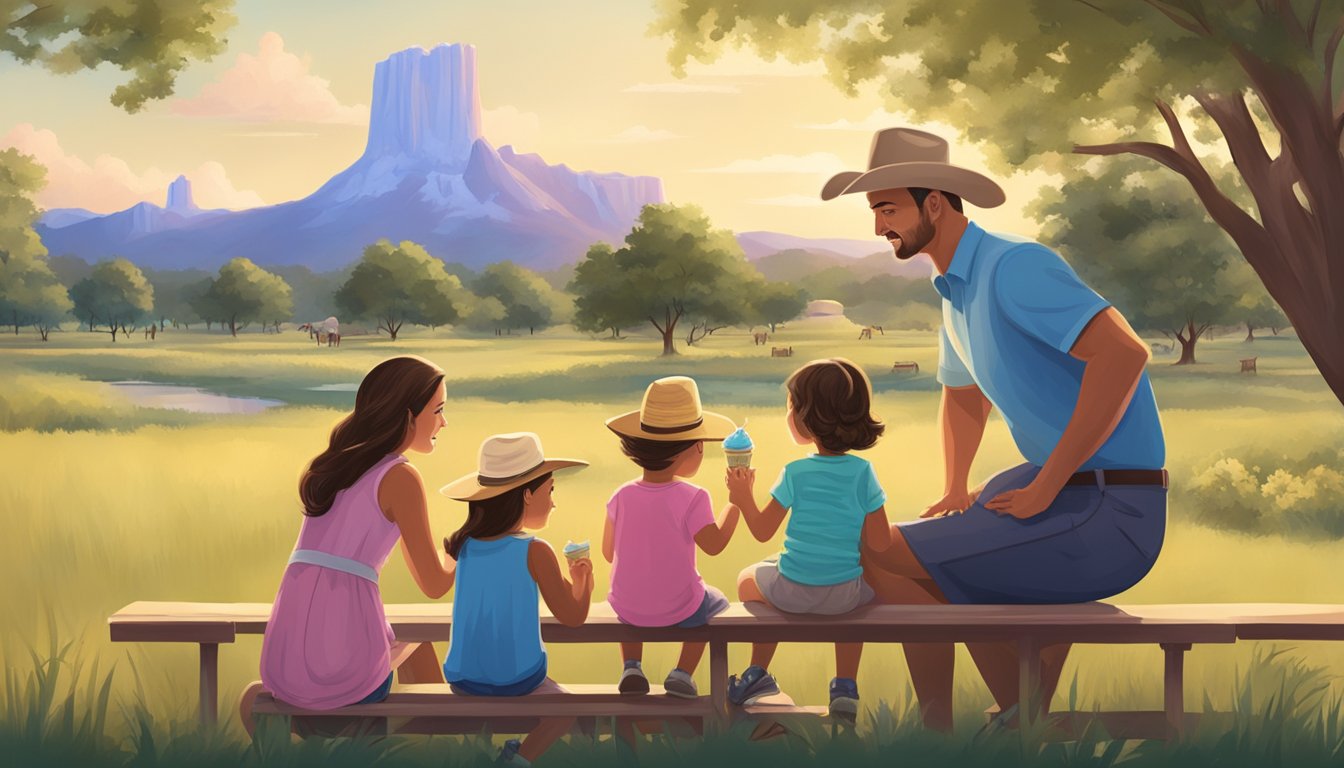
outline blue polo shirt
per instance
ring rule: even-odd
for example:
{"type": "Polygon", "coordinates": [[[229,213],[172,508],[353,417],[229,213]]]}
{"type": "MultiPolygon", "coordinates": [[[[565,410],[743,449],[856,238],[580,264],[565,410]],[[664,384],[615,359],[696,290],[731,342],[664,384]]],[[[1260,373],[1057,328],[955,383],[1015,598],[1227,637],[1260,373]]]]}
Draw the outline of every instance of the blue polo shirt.
{"type": "MultiPolygon", "coordinates": [[[[942,297],[943,324],[940,330],[939,382],[950,388],[976,385],[1002,415],[1020,452],[1028,462],[1041,467],[1057,444],[1075,409],[1085,364],[1068,353],[1090,320],[1110,304],[1086,285],[1060,256],[1037,242],[988,232],[969,222],[945,275],[933,274],[933,286],[942,297]]],[[[1145,371],[1121,420],[1106,442],[1079,469],[1160,468],[1165,464],[1165,443],[1149,377],[1145,371]]]]}

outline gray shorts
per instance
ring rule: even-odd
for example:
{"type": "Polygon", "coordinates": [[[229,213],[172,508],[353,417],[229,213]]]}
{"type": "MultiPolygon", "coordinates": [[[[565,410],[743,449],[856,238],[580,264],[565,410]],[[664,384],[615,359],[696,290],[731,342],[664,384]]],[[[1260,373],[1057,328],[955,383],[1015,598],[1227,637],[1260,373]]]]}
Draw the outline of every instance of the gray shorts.
{"type": "Polygon", "coordinates": [[[771,606],[786,613],[829,615],[845,614],[872,601],[876,595],[861,576],[839,584],[820,586],[803,584],[791,580],[779,573],[777,560],[770,559],[749,567],[747,571],[751,572],[758,587],[771,606]]]}

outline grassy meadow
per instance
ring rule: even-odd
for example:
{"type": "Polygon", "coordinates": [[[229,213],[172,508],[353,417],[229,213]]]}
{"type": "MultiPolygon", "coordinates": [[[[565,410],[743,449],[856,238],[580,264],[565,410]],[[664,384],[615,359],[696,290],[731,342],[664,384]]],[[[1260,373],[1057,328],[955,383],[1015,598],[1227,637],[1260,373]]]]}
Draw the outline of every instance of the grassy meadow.
{"type": "MultiPolygon", "coordinates": [[[[169,330],[153,342],[66,330],[44,344],[33,334],[0,336],[0,524],[6,532],[0,551],[0,641],[8,682],[0,725],[24,719],[24,681],[60,667],[68,686],[73,666],[43,664],[50,655],[82,663],[77,700],[90,702],[110,669],[111,732],[140,752],[152,733],[162,758],[167,730],[141,729],[144,722],[190,724],[196,702],[196,648],[177,644],[111,644],[105,617],[133,600],[270,601],[300,525],[297,477],[352,400],[362,374],[385,357],[412,352],[433,359],[448,373],[448,424],[433,455],[410,457],[432,488],[474,469],[478,443],[490,433],[525,430],[539,432],[549,454],[585,458],[592,466],[557,485],[557,510],[541,537],[559,546],[567,539],[600,541],[605,500],[617,486],[638,474],[602,421],[637,406],[645,386],[656,377],[680,373],[696,377],[706,407],[750,424],[762,495],[783,463],[803,455],[784,427],[783,380],[796,366],[816,357],[845,355],[868,370],[888,433],[866,456],[877,466],[893,520],[912,519],[941,493],[942,467],[937,428],[936,339],[931,333],[894,332],[858,342],[856,328],[843,319],[816,319],[783,326],[769,344],[794,348],[794,358],[772,358],[742,330],[725,329],[669,359],[651,335],[596,340],[565,329],[505,337],[465,338],[426,330],[406,333],[395,343],[376,337],[348,337],[340,349],[316,348],[301,333],[227,335],[169,330]],[[282,400],[287,405],[251,415],[208,415],[139,407],[105,382],[130,380],[193,386],[221,394],[282,400]],[[894,360],[917,360],[919,375],[889,373],[894,360]]],[[[1115,602],[1341,602],[1344,541],[1237,533],[1195,523],[1186,512],[1194,502],[1181,482],[1219,458],[1248,451],[1291,460],[1344,444],[1344,413],[1293,336],[1264,337],[1248,344],[1234,334],[1198,345],[1198,365],[1172,368],[1173,355],[1155,357],[1150,368],[1162,413],[1173,480],[1167,543],[1153,573],[1115,602]],[[1259,356],[1257,376],[1238,374],[1238,358],[1259,356]]],[[[1244,643],[1234,647],[1197,646],[1187,657],[1186,707],[1236,708],[1257,676],[1313,670],[1308,678],[1326,686],[1304,717],[1338,721],[1344,644],[1305,643],[1286,649],[1244,643]]],[[[1082,647],[1070,657],[1062,696],[1076,680],[1076,707],[1161,709],[1161,660],[1158,648],[1082,647]]],[[[908,676],[899,647],[868,646],[859,681],[876,745],[887,732],[927,740],[914,729],[908,676]]],[[[833,661],[828,646],[782,646],[773,669],[786,691],[805,704],[824,704],[833,661]]],[[[616,682],[621,666],[615,646],[551,646],[552,677],[572,683],[616,682]]],[[[699,559],[706,580],[731,593],[740,568],[778,550],[782,537],[762,545],[741,528],[724,554],[699,559]]],[[[260,638],[246,635],[220,653],[221,716],[231,717],[238,692],[256,676],[260,638]]],[[[959,654],[957,707],[961,734],[974,733],[991,699],[963,651],[959,654]]],[[[977,481],[1021,459],[996,415],[971,475],[977,481]]],[[[395,551],[382,577],[387,602],[425,601],[395,551]]],[[[465,506],[433,493],[429,502],[435,537],[450,534],[464,517],[465,506]]],[[[696,481],[723,504],[722,459],[712,449],[696,481]]],[[[659,680],[675,660],[675,646],[649,646],[644,666],[659,680]]],[[[241,749],[241,730],[231,718],[209,742],[224,756],[241,749]]],[[[670,764],[696,758],[709,742],[671,745],[651,756],[670,764]]],[[[287,757],[295,764],[335,759],[326,746],[287,757]]],[[[587,763],[583,747],[571,744],[554,758],[587,763]]],[[[604,593],[610,566],[595,561],[599,598],[604,593]]],[[[747,663],[744,646],[731,652],[735,672],[747,663]]],[[[706,662],[696,676],[702,691],[708,687],[706,662]]],[[[358,744],[343,759],[361,762],[358,744]]]]}

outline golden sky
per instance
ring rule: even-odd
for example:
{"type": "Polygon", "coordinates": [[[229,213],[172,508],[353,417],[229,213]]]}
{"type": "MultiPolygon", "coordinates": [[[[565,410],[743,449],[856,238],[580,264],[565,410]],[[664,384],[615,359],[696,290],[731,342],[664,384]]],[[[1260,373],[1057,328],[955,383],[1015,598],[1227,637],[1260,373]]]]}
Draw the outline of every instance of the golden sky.
{"type": "MultiPolygon", "coordinates": [[[[874,238],[871,217],[860,194],[822,204],[817,193],[830,174],[863,168],[873,129],[908,124],[934,130],[953,141],[952,162],[986,171],[977,152],[958,141],[954,126],[921,123],[917,114],[889,114],[874,91],[847,98],[826,80],[821,66],[766,62],[746,52],[728,56],[711,66],[694,65],[678,80],[665,60],[669,43],[646,32],[655,13],[651,2],[537,2],[530,0],[365,3],[347,0],[270,2],[239,0],[226,52],[208,63],[192,65],[179,80],[175,96],[130,116],[109,104],[107,95],[123,79],[109,67],[64,77],[0,58],[0,146],[16,146],[49,167],[49,186],[37,198],[43,208],[80,207],[110,213],[145,199],[163,205],[168,183],[180,173],[191,178],[198,206],[241,208],[302,198],[355,160],[364,149],[374,65],[397,50],[465,42],[476,47],[484,135],[496,148],[507,144],[575,169],[661,177],[669,201],[701,205],[715,225],[739,231],[767,230],[811,237],[874,238]]],[[[1001,178],[1009,203],[990,212],[968,207],[968,214],[991,229],[1033,235],[1037,225],[1021,212],[1045,178],[1001,178]]]]}

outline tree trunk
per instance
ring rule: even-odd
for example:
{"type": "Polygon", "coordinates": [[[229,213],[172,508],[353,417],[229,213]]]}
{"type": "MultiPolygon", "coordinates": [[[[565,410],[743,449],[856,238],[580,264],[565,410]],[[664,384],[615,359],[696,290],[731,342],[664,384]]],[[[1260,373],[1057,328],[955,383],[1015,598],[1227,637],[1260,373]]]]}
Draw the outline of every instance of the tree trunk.
{"type": "Polygon", "coordinates": [[[1279,328],[1274,326],[1271,326],[1271,330],[1274,336],[1280,335],[1279,334],[1279,328]]]}
{"type": "Polygon", "coordinates": [[[1246,325],[1248,333],[1244,341],[1247,342],[1254,342],[1255,340],[1253,331],[1255,330],[1249,321],[1246,325]]]}
{"type": "Polygon", "coordinates": [[[768,324],[770,329],[770,334],[774,334],[776,330],[776,324],[772,322],[768,324]]]}
{"type": "Polygon", "coordinates": [[[19,330],[20,326],[18,317],[17,310],[14,310],[13,315],[14,333],[17,337],[19,334],[19,330]]]}
{"type": "Polygon", "coordinates": [[[229,320],[229,327],[232,337],[236,338],[237,334],[237,323],[236,316],[231,316],[229,320]]]}
{"type": "Polygon", "coordinates": [[[117,341],[118,324],[114,321],[109,324],[113,343],[117,341]]]}
{"type": "Polygon", "coordinates": [[[675,349],[674,331],[669,327],[663,334],[663,356],[672,356],[678,354],[675,349]]]}
{"type": "Polygon", "coordinates": [[[1204,329],[1197,329],[1192,319],[1187,325],[1183,332],[1178,330],[1174,335],[1181,345],[1181,356],[1174,365],[1183,365],[1195,363],[1195,349],[1198,339],[1204,329]]]}

